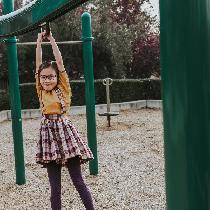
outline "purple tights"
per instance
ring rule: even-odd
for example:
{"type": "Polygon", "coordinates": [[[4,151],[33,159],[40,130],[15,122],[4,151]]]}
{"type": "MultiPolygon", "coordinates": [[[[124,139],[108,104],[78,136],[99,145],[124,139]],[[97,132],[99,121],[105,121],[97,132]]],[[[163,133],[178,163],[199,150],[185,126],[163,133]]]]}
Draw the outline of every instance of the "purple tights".
{"type": "MultiPolygon", "coordinates": [[[[71,158],[68,161],[68,170],[73,183],[80,196],[81,199],[86,209],[87,210],[94,210],[93,201],[91,195],[91,194],[83,179],[81,172],[80,161],[78,155],[77,157],[71,158]]],[[[56,164],[55,162],[50,162],[52,163],[47,164],[47,171],[51,188],[51,198],[50,196],[52,210],[61,210],[61,165],[56,164]]]]}

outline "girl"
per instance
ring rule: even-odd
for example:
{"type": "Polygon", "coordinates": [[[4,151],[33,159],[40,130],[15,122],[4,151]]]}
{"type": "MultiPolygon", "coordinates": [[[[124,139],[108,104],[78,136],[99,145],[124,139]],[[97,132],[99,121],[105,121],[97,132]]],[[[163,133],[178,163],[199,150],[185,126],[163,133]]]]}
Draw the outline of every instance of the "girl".
{"type": "Polygon", "coordinates": [[[68,77],[64,67],[62,57],[58,47],[51,33],[47,37],[51,44],[54,56],[56,61],[54,62],[42,62],[42,50],[41,46],[43,38],[46,38],[46,32],[38,33],[36,53],[36,74],[35,72],[37,94],[39,98],[42,112],[42,116],[39,140],[37,144],[36,162],[47,169],[48,176],[51,189],[51,198],[50,196],[52,210],[61,210],[61,169],[63,165],[67,168],[73,183],[80,196],[85,207],[89,210],[94,210],[93,202],[91,194],[82,177],[80,165],[93,159],[93,155],[90,149],[80,137],[77,130],[67,116],[67,111],[69,110],[70,104],[71,90],[68,77]]]}

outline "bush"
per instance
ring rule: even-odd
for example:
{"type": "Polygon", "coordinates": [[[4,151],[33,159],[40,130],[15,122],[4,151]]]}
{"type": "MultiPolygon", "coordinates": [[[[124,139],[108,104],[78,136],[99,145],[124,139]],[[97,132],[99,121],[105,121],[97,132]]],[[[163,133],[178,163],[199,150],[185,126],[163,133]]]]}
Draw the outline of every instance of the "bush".
{"type": "MultiPolygon", "coordinates": [[[[161,95],[160,80],[143,80],[145,81],[139,80],[132,81],[126,80],[122,81],[118,80],[113,80],[113,84],[110,87],[110,97],[111,103],[116,103],[148,99],[158,100],[161,99],[161,95]]],[[[21,98],[22,109],[37,109],[40,107],[38,98],[36,92],[35,85],[28,86],[21,86],[20,90],[21,98]]],[[[72,102],[71,106],[76,106],[85,105],[85,86],[84,82],[71,82],[72,94],[73,94],[72,98],[72,102]]],[[[95,81],[95,94],[96,104],[102,104],[106,103],[106,89],[104,85],[103,85],[101,81],[95,81]]],[[[0,106],[0,110],[9,109],[9,99],[8,94],[4,93],[5,94],[1,94],[0,106]]]]}
{"type": "Polygon", "coordinates": [[[0,111],[3,110],[9,110],[10,109],[9,96],[7,92],[8,91],[2,90],[0,90],[0,111]]]}

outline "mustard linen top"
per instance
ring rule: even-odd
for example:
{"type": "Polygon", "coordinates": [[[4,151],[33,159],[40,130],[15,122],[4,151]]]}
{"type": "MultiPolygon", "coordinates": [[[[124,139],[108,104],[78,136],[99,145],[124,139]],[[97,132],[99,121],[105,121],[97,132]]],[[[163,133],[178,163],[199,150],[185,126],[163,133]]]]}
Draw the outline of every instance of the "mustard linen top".
{"type": "MultiPolygon", "coordinates": [[[[38,77],[38,74],[35,75],[36,83],[36,88],[43,114],[62,114],[61,110],[61,106],[60,101],[54,89],[50,91],[48,91],[44,90],[40,83],[40,81],[38,77]]],[[[63,96],[65,107],[66,112],[68,113],[70,107],[71,99],[70,97],[72,96],[69,80],[68,76],[65,70],[61,71],[59,71],[59,75],[57,87],[60,89],[63,95],[63,96]]]]}

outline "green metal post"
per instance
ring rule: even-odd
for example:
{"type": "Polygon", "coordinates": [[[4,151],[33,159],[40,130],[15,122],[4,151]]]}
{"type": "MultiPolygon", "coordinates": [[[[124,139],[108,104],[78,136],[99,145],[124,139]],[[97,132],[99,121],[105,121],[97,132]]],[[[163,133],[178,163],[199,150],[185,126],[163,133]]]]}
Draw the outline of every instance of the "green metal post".
{"type": "Polygon", "coordinates": [[[92,151],[94,156],[94,160],[90,161],[90,174],[93,175],[97,175],[98,173],[98,165],[97,150],[96,129],[95,108],[95,95],[94,86],[93,65],[93,57],[92,46],[92,42],[91,21],[91,17],[89,13],[83,13],[82,18],[82,33],[83,45],[84,67],[85,78],[86,106],[87,128],[88,141],[90,148],[92,151]]]}
{"type": "MultiPolygon", "coordinates": [[[[23,141],[22,128],[21,111],[20,98],[19,85],[18,66],[17,57],[16,38],[12,37],[6,40],[8,52],[8,57],[9,81],[9,85],[11,108],[12,125],[14,144],[15,163],[16,175],[16,184],[20,185],[25,184],[25,171],[24,160],[23,141]]],[[[11,0],[4,0],[4,14],[7,14],[13,11],[13,1],[11,0]]]]}
{"type": "Polygon", "coordinates": [[[161,64],[162,86],[163,106],[164,128],[165,158],[167,210],[210,210],[210,113],[210,7],[209,0],[160,0],[160,21],[161,43],[161,64]]]}

